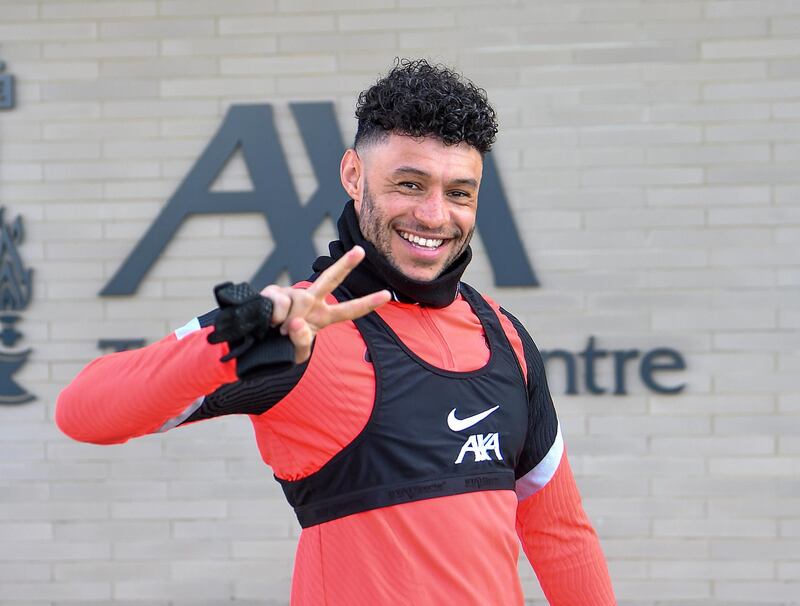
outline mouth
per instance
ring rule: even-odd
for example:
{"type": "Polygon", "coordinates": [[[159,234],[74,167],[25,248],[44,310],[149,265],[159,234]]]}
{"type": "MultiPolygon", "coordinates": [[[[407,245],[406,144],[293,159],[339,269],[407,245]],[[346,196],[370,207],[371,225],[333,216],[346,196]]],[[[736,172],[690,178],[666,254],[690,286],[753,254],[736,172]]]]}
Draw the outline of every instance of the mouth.
{"type": "Polygon", "coordinates": [[[434,251],[441,247],[446,240],[442,239],[426,238],[403,231],[398,231],[399,236],[414,246],[423,250],[434,251]]]}

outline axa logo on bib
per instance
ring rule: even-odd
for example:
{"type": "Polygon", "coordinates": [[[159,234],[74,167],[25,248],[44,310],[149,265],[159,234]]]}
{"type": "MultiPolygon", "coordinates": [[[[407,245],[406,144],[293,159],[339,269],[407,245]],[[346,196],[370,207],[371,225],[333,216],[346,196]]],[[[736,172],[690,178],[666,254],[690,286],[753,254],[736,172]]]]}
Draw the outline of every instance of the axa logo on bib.
{"type": "MultiPolygon", "coordinates": [[[[191,215],[253,213],[262,215],[274,240],[274,245],[251,280],[257,288],[275,281],[285,270],[294,281],[306,279],[308,264],[317,256],[312,235],[324,219],[339,216],[344,199],[337,168],[345,147],[331,102],[289,103],[318,185],[310,199],[303,204],[298,195],[275,124],[271,104],[233,105],[227,112],[220,127],[161,211],[102,290],[100,296],[132,296],[186,219],[191,215]],[[212,191],[212,185],[236,151],[241,151],[253,188],[246,191],[212,191]]],[[[573,353],[560,349],[542,352],[544,358],[563,361],[566,371],[565,394],[579,394],[578,367],[582,365],[584,393],[626,395],[626,364],[639,357],[639,377],[647,390],[663,394],[680,393],[686,385],[667,385],[657,379],[656,373],[682,371],[686,366],[682,355],[673,349],[659,346],[646,353],[633,350],[605,351],[595,347],[591,336],[585,351],[573,353]],[[595,375],[598,365],[613,363],[615,382],[613,390],[597,385],[595,375]]],[[[539,282],[523,246],[508,203],[493,156],[489,153],[485,156],[477,227],[493,272],[495,285],[501,287],[539,287],[539,282]]],[[[500,451],[490,435],[476,434],[467,451],[482,457],[492,450],[500,451]]],[[[97,344],[104,349],[128,349],[142,345],[139,339],[105,339],[97,344]]]]}
{"type": "MultiPolygon", "coordinates": [[[[503,460],[500,449],[499,436],[497,432],[485,434],[481,433],[470,435],[462,447],[454,464],[461,464],[466,454],[472,453],[475,462],[488,461],[492,459],[490,451],[494,452],[496,460],[503,460]]],[[[457,418],[455,408],[451,410],[447,418],[448,427],[456,433],[468,429],[482,421],[494,412],[499,409],[499,405],[462,419],[457,418]]]]}

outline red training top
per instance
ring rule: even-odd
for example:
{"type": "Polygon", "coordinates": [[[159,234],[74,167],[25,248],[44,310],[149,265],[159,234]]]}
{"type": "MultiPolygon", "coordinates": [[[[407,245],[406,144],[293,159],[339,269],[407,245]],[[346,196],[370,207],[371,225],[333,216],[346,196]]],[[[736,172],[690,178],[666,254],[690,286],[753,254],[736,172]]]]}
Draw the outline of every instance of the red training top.
{"type": "MultiPolygon", "coordinates": [[[[530,400],[544,433],[528,436],[531,446],[525,469],[519,470],[516,491],[492,490],[428,499],[366,511],[303,529],[297,549],[291,599],[292,606],[472,605],[520,606],[524,601],[517,570],[518,537],[551,604],[558,606],[609,606],[616,603],[603,554],[596,535],[581,506],[580,497],[569,466],[545,380],[542,362],[531,339],[515,319],[489,301],[510,341],[528,380],[530,400]]],[[[229,351],[226,344],[210,345],[206,339],[212,328],[195,320],[149,347],[104,356],[90,363],[59,396],[55,419],[62,431],[77,440],[101,444],[120,443],[137,436],[166,430],[192,419],[192,414],[209,408],[219,387],[238,381],[234,361],[223,363],[218,360],[229,351]]],[[[353,322],[341,322],[319,331],[307,368],[280,399],[250,417],[262,457],[278,477],[294,481],[314,473],[354,439],[369,420],[375,394],[374,373],[364,358],[366,346],[353,322]]],[[[428,363],[443,369],[464,372],[481,368],[490,356],[479,321],[462,298],[441,309],[391,301],[377,311],[409,348],[428,363]]],[[[237,412],[217,403],[203,418],[237,412]]]]}

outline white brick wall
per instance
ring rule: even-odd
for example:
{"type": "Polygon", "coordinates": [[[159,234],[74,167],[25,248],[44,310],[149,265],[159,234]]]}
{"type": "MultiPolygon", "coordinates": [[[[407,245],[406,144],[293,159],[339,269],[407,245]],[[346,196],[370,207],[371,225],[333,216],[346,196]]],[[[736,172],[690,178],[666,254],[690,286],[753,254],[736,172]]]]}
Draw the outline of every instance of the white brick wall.
{"type": "MultiPolygon", "coordinates": [[[[663,377],[666,384],[688,383],[680,396],[657,396],[645,390],[630,362],[627,396],[564,396],[562,370],[553,368],[551,382],[578,481],[605,548],[620,602],[628,606],[800,605],[800,59],[800,3],[796,0],[469,0],[400,0],[324,2],[320,0],[0,0],[0,57],[18,82],[18,107],[0,114],[0,199],[8,220],[22,214],[27,232],[21,258],[34,269],[34,299],[17,324],[33,354],[15,379],[39,398],[22,406],[0,406],[0,606],[82,604],[197,606],[286,604],[298,526],[258,454],[246,419],[222,419],[109,448],[70,443],[51,423],[56,394],[97,351],[98,338],[143,337],[151,341],[212,305],[211,286],[223,279],[248,280],[273,242],[260,216],[207,216],[188,219],[134,296],[104,299],[97,295],[181,181],[233,103],[271,102],[301,197],[309,197],[317,185],[287,108],[288,101],[333,100],[345,142],[354,135],[353,99],[399,56],[425,56],[454,65],[487,89],[502,118],[495,157],[530,258],[543,285],[540,289],[496,289],[480,237],[468,278],[523,318],[542,349],[582,350],[590,334],[607,349],[674,347],[686,357],[687,371],[663,377]]],[[[220,180],[227,190],[247,186],[246,170],[235,160],[220,180]]],[[[524,560],[519,567],[530,604],[545,604],[533,574],[524,560]]],[[[614,372],[600,361],[597,381],[608,388],[614,372]]],[[[319,246],[334,232],[328,223],[316,233],[319,246]]]]}

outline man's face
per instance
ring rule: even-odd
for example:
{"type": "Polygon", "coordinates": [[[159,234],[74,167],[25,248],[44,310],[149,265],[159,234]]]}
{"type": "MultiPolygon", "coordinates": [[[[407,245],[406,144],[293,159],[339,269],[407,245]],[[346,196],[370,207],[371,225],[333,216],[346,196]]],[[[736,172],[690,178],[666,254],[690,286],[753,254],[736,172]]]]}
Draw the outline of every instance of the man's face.
{"type": "Polygon", "coordinates": [[[429,137],[420,138],[391,134],[386,141],[372,144],[359,153],[363,168],[363,186],[354,201],[362,233],[389,261],[393,266],[408,277],[422,281],[432,281],[465,250],[474,231],[478,192],[483,164],[480,152],[465,143],[447,146],[440,139],[429,137]]]}

